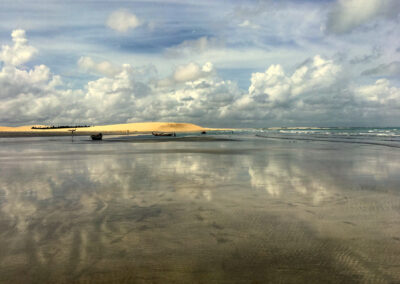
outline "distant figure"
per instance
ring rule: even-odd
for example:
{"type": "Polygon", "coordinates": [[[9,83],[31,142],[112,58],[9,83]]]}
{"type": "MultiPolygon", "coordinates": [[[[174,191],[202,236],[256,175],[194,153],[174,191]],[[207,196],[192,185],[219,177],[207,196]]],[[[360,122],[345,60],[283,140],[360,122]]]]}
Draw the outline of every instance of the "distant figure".
{"type": "Polygon", "coordinates": [[[201,134],[206,134],[206,131],[202,131],[201,134]]]}
{"type": "Polygon", "coordinates": [[[102,133],[98,133],[98,134],[91,135],[91,139],[94,140],[102,140],[102,133]]]}
{"type": "Polygon", "coordinates": [[[77,130],[75,129],[71,130],[67,130],[71,132],[71,137],[73,142],[73,140],[75,131],[77,130]]]}

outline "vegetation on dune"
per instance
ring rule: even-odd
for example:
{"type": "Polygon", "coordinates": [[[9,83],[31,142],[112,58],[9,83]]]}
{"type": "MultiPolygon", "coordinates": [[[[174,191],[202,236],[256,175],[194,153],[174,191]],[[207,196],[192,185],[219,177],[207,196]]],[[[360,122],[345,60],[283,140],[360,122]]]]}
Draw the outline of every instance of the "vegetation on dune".
{"type": "Polygon", "coordinates": [[[53,126],[32,126],[31,129],[37,129],[41,130],[54,129],[71,128],[81,128],[92,127],[89,125],[73,125],[75,126],[63,125],[57,126],[51,125],[53,126]]]}

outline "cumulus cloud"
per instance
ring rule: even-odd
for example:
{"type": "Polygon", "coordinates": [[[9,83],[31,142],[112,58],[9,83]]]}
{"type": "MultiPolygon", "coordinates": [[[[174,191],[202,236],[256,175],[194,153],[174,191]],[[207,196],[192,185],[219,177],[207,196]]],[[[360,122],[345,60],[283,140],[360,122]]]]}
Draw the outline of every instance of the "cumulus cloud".
{"type": "Polygon", "coordinates": [[[60,77],[53,75],[48,67],[44,65],[35,66],[30,69],[25,66],[16,66],[4,65],[0,73],[0,86],[2,90],[0,100],[0,121],[4,124],[66,123],[81,122],[92,124],[152,120],[166,120],[199,122],[219,118],[221,108],[232,103],[239,94],[239,89],[235,83],[219,79],[211,63],[207,62],[202,65],[191,63],[177,67],[167,79],[171,82],[166,86],[160,85],[158,80],[143,76],[142,72],[155,74],[153,68],[135,68],[128,64],[117,66],[107,62],[95,62],[91,57],[81,57],[77,63],[80,67],[103,76],[96,80],[89,81],[84,89],[72,90],[60,84],[60,77]]]}
{"type": "Polygon", "coordinates": [[[400,75],[400,63],[399,61],[395,61],[388,64],[382,64],[374,68],[366,70],[362,72],[362,75],[366,75],[366,76],[370,75],[377,76],[395,76],[400,75]]]}
{"type": "Polygon", "coordinates": [[[87,72],[98,74],[111,77],[114,76],[122,71],[120,67],[115,65],[108,61],[96,62],[91,58],[89,57],[81,57],[78,61],[78,66],[82,69],[87,72]]]}
{"type": "Polygon", "coordinates": [[[200,67],[196,64],[192,63],[187,64],[189,65],[183,66],[179,66],[175,72],[173,78],[178,82],[182,82],[195,80],[201,76],[201,71],[200,67]]]}
{"type": "Polygon", "coordinates": [[[249,96],[257,100],[261,100],[265,102],[276,104],[284,103],[301,95],[306,95],[310,93],[318,92],[325,88],[328,88],[334,84],[339,76],[342,68],[331,60],[327,60],[319,56],[315,56],[315,57],[307,61],[297,68],[295,72],[291,75],[286,75],[281,65],[272,65],[263,73],[253,73],[251,79],[251,84],[249,88],[249,96]]]}
{"type": "Polygon", "coordinates": [[[341,125],[371,125],[379,121],[392,124],[400,118],[397,110],[400,104],[400,88],[395,87],[386,79],[377,80],[374,84],[356,86],[345,79],[348,75],[342,66],[332,60],[327,59],[320,56],[315,56],[297,67],[292,74],[287,74],[280,65],[272,65],[264,73],[253,73],[248,93],[240,97],[229,109],[226,113],[230,118],[239,117],[248,120],[268,120],[283,124],[341,125]]]}
{"type": "Polygon", "coordinates": [[[85,95],[84,101],[87,106],[86,116],[91,117],[97,117],[99,112],[104,114],[106,120],[126,121],[131,116],[135,106],[135,83],[132,77],[132,68],[128,65],[123,65],[123,71],[112,78],[108,78],[104,77],[94,81],[90,81],[87,86],[87,91],[85,95]]]}
{"type": "Polygon", "coordinates": [[[251,77],[251,84],[247,93],[240,97],[225,113],[231,119],[239,119],[250,121],[268,121],[269,123],[292,124],[306,123],[310,124],[316,119],[319,121],[329,119],[335,119],[337,114],[333,115],[330,113],[340,105],[342,110],[346,109],[346,104],[351,100],[346,92],[347,85],[343,79],[344,75],[342,67],[333,61],[317,55],[301,64],[291,73],[286,73],[281,65],[272,65],[264,72],[253,73],[251,77]]]}
{"type": "Polygon", "coordinates": [[[116,31],[121,32],[123,33],[128,31],[129,29],[133,29],[141,25],[141,23],[138,18],[127,10],[123,9],[119,10],[118,10],[111,13],[107,20],[106,25],[110,28],[116,31]]]}
{"type": "Polygon", "coordinates": [[[326,26],[326,30],[331,33],[345,33],[350,31],[357,27],[369,22],[369,21],[380,18],[391,18],[397,15],[400,11],[400,2],[396,0],[339,0],[333,5],[328,17],[326,26]]]}
{"type": "Polygon", "coordinates": [[[39,121],[44,121],[55,118],[61,114],[64,107],[67,107],[73,101],[73,97],[68,99],[64,96],[68,93],[56,90],[57,83],[61,83],[59,77],[51,74],[49,68],[43,65],[39,65],[30,70],[22,70],[13,66],[3,67],[0,73],[0,87],[2,90],[0,98],[0,121],[7,123],[36,123],[39,121]]]}
{"type": "Polygon", "coordinates": [[[27,62],[37,53],[36,49],[28,44],[28,40],[26,38],[25,31],[20,29],[12,31],[11,37],[12,35],[13,46],[3,45],[0,54],[0,61],[3,61],[5,64],[16,65],[14,66],[23,64],[27,62]]]}
{"type": "Polygon", "coordinates": [[[113,65],[113,72],[106,71],[110,63],[98,63],[89,57],[82,57],[78,63],[83,69],[100,74],[100,78],[88,82],[84,88],[72,90],[62,84],[61,78],[53,74],[47,66],[39,65],[32,67],[4,64],[0,71],[0,124],[75,123],[85,123],[94,124],[145,121],[167,121],[190,122],[211,126],[248,126],[300,124],[327,125],[339,125],[367,121],[385,121],[382,117],[394,121],[400,119],[398,112],[400,105],[400,89],[394,86],[386,79],[379,80],[372,84],[356,86],[345,79],[348,75],[344,67],[334,60],[317,55],[303,62],[291,72],[286,72],[281,64],[275,64],[267,67],[265,72],[252,73],[248,91],[241,90],[235,82],[221,79],[210,62],[199,64],[191,62],[179,66],[166,78],[152,78],[141,75],[154,68],[137,68],[125,63],[119,66],[113,65]]]}
{"type": "Polygon", "coordinates": [[[174,86],[178,84],[186,84],[197,80],[204,81],[212,76],[216,75],[212,62],[207,62],[202,66],[194,62],[188,62],[190,63],[177,66],[173,72],[171,76],[161,79],[157,81],[157,86],[162,87],[169,87],[174,86]]]}
{"type": "Polygon", "coordinates": [[[355,89],[355,94],[356,98],[363,101],[372,102],[376,103],[380,105],[387,105],[393,107],[398,107],[400,104],[400,89],[390,85],[390,81],[386,79],[379,79],[374,83],[376,84],[361,86],[355,89]]]}
{"type": "Polygon", "coordinates": [[[105,123],[113,122],[130,122],[148,120],[190,121],[205,122],[212,117],[216,120],[219,116],[219,108],[232,103],[239,91],[237,85],[229,81],[220,80],[213,72],[212,64],[207,63],[201,66],[193,63],[189,64],[177,67],[171,76],[163,80],[168,80],[169,84],[161,84],[157,81],[142,82],[137,80],[134,68],[127,64],[123,66],[123,71],[112,78],[102,78],[89,82],[83,101],[86,110],[84,115],[89,119],[94,118],[98,119],[101,112],[101,121],[105,123]]]}
{"type": "Polygon", "coordinates": [[[208,76],[213,71],[213,67],[212,63],[208,62],[202,66],[202,67],[195,63],[190,62],[192,63],[190,63],[186,65],[182,65],[177,67],[173,75],[173,79],[177,82],[195,81],[196,80],[200,78],[208,76]]]}

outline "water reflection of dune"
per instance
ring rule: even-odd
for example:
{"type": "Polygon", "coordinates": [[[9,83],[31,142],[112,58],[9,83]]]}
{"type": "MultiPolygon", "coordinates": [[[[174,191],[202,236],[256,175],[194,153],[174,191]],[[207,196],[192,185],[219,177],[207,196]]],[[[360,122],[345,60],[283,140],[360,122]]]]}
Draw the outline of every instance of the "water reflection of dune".
{"type": "MultiPolygon", "coordinates": [[[[309,271],[313,271],[324,281],[324,271],[343,272],[336,280],[351,279],[400,279],[387,262],[400,266],[398,239],[399,196],[391,190],[400,183],[395,177],[397,169],[396,156],[378,155],[341,155],[327,154],[299,146],[271,151],[243,151],[239,156],[206,152],[190,151],[191,145],[185,146],[172,144],[156,145],[104,145],[105,155],[84,155],[85,151],[94,151],[93,145],[78,145],[80,152],[69,145],[66,152],[35,150],[29,150],[35,157],[21,155],[19,161],[8,160],[6,152],[0,161],[2,168],[0,175],[0,224],[1,228],[0,281],[26,282],[33,279],[37,282],[63,282],[93,279],[102,271],[109,279],[129,281],[138,277],[150,281],[156,272],[156,283],[166,279],[191,281],[197,271],[203,271],[202,277],[210,281],[233,275],[241,267],[247,267],[243,275],[263,275],[267,266],[272,276],[283,267],[287,270],[299,271],[305,277],[309,271]],[[368,260],[375,254],[378,269],[370,269],[368,260]],[[324,268],[318,272],[314,269],[318,262],[324,268]],[[371,183],[382,190],[362,186],[371,183]],[[157,154],[151,154],[152,147],[158,150],[157,154]],[[385,256],[379,255],[379,250],[385,251],[385,256]],[[387,165],[382,169],[384,159],[387,165]]],[[[215,146],[225,151],[232,145],[226,142],[215,146]]],[[[285,276],[276,274],[277,280],[285,276]]]]}

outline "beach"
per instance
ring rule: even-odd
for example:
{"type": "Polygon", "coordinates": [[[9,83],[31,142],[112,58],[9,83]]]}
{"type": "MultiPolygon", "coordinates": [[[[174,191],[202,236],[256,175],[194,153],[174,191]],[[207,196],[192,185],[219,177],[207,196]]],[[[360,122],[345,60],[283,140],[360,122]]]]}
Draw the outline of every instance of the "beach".
{"type": "Polygon", "coordinates": [[[100,141],[90,141],[89,137],[36,137],[0,138],[0,283],[294,283],[395,283],[400,281],[400,162],[400,149],[382,145],[268,138],[251,135],[207,135],[205,139],[201,135],[165,140],[149,137],[145,140],[113,137],[100,141]]]}
{"type": "Polygon", "coordinates": [[[333,283],[400,284],[400,0],[301,0],[193,1],[172,0],[92,1],[28,1],[0,0],[0,284],[84,284],[99,283],[180,284],[333,283]]]}
{"type": "Polygon", "coordinates": [[[46,125],[31,125],[12,127],[0,126],[0,137],[32,137],[55,136],[66,136],[77,135],[75,136],[89,135],[101,133],[104,135],[125,135],[139,133],[164,132],[201,132],[211,130],[210,128],[205,128],[194,124],[188,123],[162,122],[144,122],[140,123],[135,123],[115,124],[83,127],[78,125],[75,128],[73,124],[69,127],[52,126],[46,125]]]}

